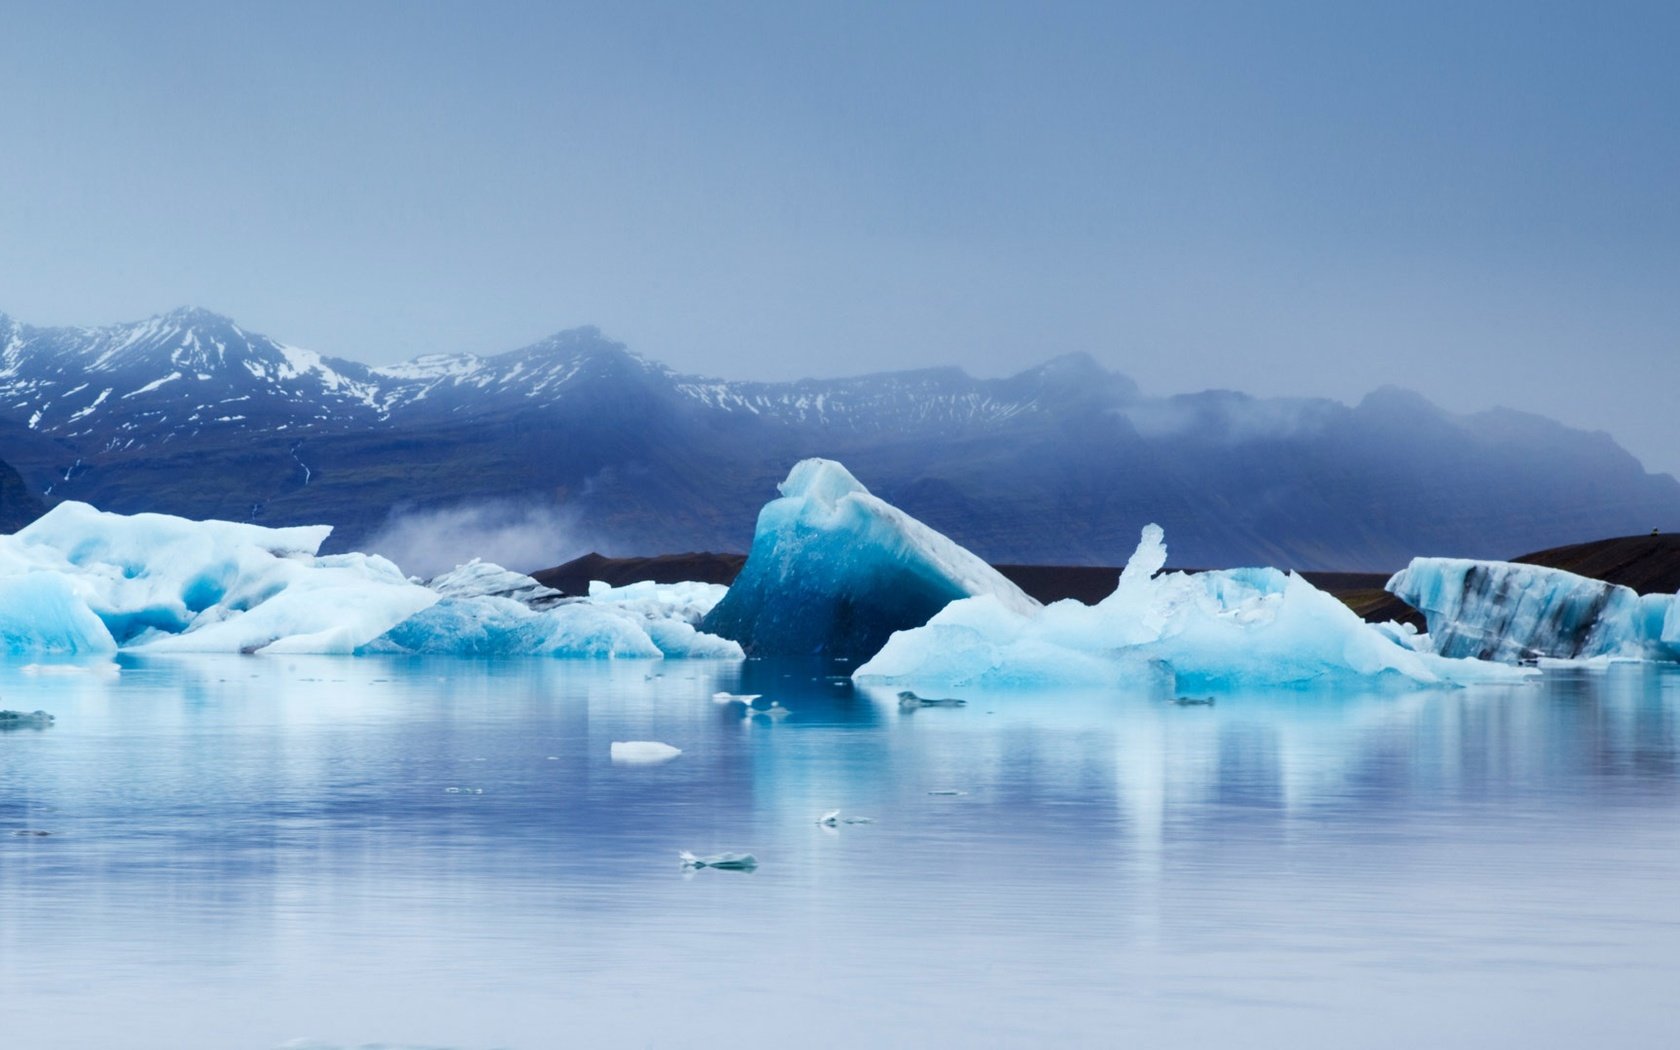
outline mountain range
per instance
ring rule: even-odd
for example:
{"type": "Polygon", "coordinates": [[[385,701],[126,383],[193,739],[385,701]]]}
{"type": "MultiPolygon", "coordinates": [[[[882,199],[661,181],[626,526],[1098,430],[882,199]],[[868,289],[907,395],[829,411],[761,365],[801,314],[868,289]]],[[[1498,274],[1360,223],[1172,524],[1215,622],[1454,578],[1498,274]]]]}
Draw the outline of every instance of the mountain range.
{"type": "Polygon", "coordinates": [[[1145,522],[1163,524],[1177,565],[1272,564],[1301,569],[1389,570],[1417,554],[1496,557],[1604,536],[1680,528],[1680,482],[1646,470],[1609,437],[1507,409],[1452,415],[1412,392],[1385,387],[1352,406],[1324,399],[1261,399],[1225,390],[1156,398],[1084,355],[1063,356],[1009,378],[975,378],[954,367],[781,383],[729,381],[679,374],[583,327],[498,356],[431,355],[380,368],[285,345],[205,310],[183,309],[142,322],[93,328],[31,327],[0,314],[0,455],[23,479],[12,496],[0,476],[0,512],[73,497],[118,512],[156,511],[272,524],[333,523],[335,550],[366,546],[401,516],[490,504],[565,523],[569,543],[529,569],[580,553],[579,544],[614,554],[746,549],[758,510],[794,461],[815,454],[842,460],[875,491],[995,562],[1088,564],[1123,563],[1145,522]]]}

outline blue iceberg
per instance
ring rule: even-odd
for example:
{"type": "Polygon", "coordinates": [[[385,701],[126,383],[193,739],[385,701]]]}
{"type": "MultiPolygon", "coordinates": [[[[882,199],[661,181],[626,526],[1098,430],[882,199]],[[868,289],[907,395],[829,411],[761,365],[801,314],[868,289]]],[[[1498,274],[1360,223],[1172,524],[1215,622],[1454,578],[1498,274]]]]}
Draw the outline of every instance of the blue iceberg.
{"type": "Polygon", "coordinates": [[[1428,625],[1428,647],[1439,655],[1516,663],[1535,660],[1645,659],[1674,660],[1680,657],[1680,599],[1670,595],[1639,595],[1630,588],[1543,566],[1446,558],[1418,558],[1389,581],[1387,589],[1423,613],[1428,625]]]}
{"type": "Polygon", "coordinates": [[[1026,617],[1040,605],[973,553],[872,494],[837,462],[812,458],[796,464],[779,489],[781,496],[761,510],[748,560],[736,581],[701,625],[704,631],[738,641],[747,653],[757,655],[820,655],[861,660],[877,652],[893,632],[921,626],[952,601],[983,595],[1003,609],[1026,617]]]}
{"type": "Polygon", "coordinates": [[[880,652],[853,673],[859,683],[1030,687],[1068,684],[1129,687],[1170,694],[1265,686],[1306,686],[1351,681],[1432,685],[1521,679],[1522,669],[1416,652],[1361,620],[1341,602],[1295,575],[1268,568],[1160,574],[1167,558],[1162,529],[1150,524],[1110,596],[1094,607],[1070,600],[1023,612],[1009,608],[989,595],[953,602],[922,627],[894,634],[880,652]]]}

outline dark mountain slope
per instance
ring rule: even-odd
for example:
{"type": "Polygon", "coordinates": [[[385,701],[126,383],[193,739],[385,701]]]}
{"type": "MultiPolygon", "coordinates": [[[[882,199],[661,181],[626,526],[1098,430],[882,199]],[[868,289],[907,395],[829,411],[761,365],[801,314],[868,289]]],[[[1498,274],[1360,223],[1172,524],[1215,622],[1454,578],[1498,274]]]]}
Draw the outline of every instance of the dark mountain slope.
{"type": "Polygon", "coordinates": [[[394,514],[499,501],[564,512],[601,551],[746,549],[757,512],[794,461],[814,454],[842,460],[875,491],[994,562],[1117,565],[1127,558],[1145,522],[1162,524],[1176,565],[1272,564],[1297,569],[1393,570],[1418,552],[1480,557],[1551,547],[1582,536],[1680,530],[1680,482],[1647,472],[1610,439],[1511,411],[1455,416],[1406,391],[1382,390],[1355,406],[1311,399],[1258,399],[1227,391],[1148,399],[1127,379],[1075,354],[1003,379],[977,379],[953,368],[790,383],[738,383],[677,374],[587,329],[574,329],[500,356],[436,355],[378,369],[289,347],[204,311],[186,310],[125,327],[39,329],[0,318],[0,453],[44,499],[77,498],[120,512],[151,510],[279,524],[326,522],[336,526],[330,549],[361,547],[394,514]]]}

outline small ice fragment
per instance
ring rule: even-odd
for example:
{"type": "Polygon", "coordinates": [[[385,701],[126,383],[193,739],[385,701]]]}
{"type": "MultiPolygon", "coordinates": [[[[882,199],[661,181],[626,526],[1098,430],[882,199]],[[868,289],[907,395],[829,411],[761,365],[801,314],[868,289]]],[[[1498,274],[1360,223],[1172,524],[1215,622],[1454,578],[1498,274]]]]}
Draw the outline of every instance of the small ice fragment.
{"type": "Polygon", "coordinates": [[[761,698],[762,694],[734,694],[724,691],[719,691],[712,695],[713,701],[722,704],[737,702],[745,703],[750,706],[753,701],[761,698]]]}
{"type": "Polygon", "coordinates": [[[911,691],[906,690],[898,693],[899,703],[901,710],[913,710],[923,707],[959,707],[966,706],[966,700],[954,698],[924,698],[911,691]]]}
{"type": "Polygon", "coordinates": [[[725,870],[751,871],[757,868],[756,858],[750,854],[728,852],[700,858],[687,850],[680,852],[682,866],[689,869],[710,868],[725,870]]]}
{"type": "Polygon", "coordinates": [[[829,827],[833,827],[838,824],[841,811],[837,809],[826,812],[817,820],[817,824],[829,827]]]}
{"type": "Polygon", "coordinates": [[[625,764],[657,764],[673,759],[682,753],[681,749],[665,743],[653,741],[624,741],[612,743],[610,749],[611,760],[616,763],[625,764]]]}
{"type": "Polygon", "coordinates": [[[36,729],[44,729],[54,724],[55,717],[44,711],[23,712],[10,710],[0,710],[0,731],[25,728],[36,729]]]}
{"type": "Polygon", "coordinates": [[[445,793],[454,794],[461,793],[462,789],[458,787],[453,786],[444,788],[445,793]]]}
{"type": "Polygon", "coordinates": [[[549,755],[551,756],[546,756],[546,760],[551,761],[558,761],[560,756],[549,755]]]}
{"type": "Polygon", "coordinates": [[[965,791],[950,789],[941,789],[937,790],[932,790],[927,793],[931,796],[962,796],[968,793],[965,791]]]}
{"type": "Polygon", "coordinates": [[[755,708],[750,702],[746,707],[743,718],[749,720],[756,716],[763,716],[778,721],[790,715],[792,711],[781,706],[779,701],[773,700],[768,708],[755,708]]]}

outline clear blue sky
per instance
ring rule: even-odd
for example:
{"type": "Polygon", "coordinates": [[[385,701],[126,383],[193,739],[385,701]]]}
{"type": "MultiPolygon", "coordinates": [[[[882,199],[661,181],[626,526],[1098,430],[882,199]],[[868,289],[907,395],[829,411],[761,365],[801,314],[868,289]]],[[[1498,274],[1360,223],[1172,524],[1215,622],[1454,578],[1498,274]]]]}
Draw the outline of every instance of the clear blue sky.
{"type": "Polygon", "coordinates": [[[681,370],[771,379],[939,363],[997,375],[1082,349],[1161,394],[1215,386],[1354,399],[1384,382],[1414,387],[1455,410],[1506,404],[1612,432],[1655,468],[1680,472],[1680,3],[647,4],[58,4],[6,3],[0,25],[0,309],[33,323],[104,323],[202,304],[291,343],[378,363],[433,351],[512,349],[558,328],[590,323],[681,370]]]}

